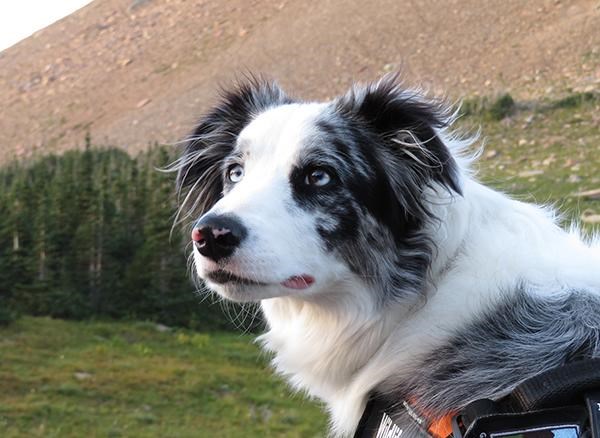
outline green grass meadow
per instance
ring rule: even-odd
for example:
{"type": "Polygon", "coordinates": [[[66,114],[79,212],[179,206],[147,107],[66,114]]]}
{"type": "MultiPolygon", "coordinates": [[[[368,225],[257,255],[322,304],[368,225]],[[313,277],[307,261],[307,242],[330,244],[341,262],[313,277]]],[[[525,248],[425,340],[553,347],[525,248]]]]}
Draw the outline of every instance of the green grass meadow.
{"type": "MultiPolygon", "coordinates": [[[[274,376],[251,335],[228,333],[202,333],[181,329],[159,330],[155,324],[139,322],[71,322],[26,316],[9,326],[0,328],[0,437],[320,437],[326,435],[326,418],[318,404],[290,391],[280,378],[274,376]]],[[[600,189],[600,97],[596,95],[571,95],[562,100],[517,104],[504,97],[498,100],[465,102],[465,114],[458,122],[461,128],[473,131],[480,128],[486,147],[476,166],[478,178],[523,200],[555,205],[563,211],[565,222],[600,215],[600,199],[576,195],[582,191],[600,189]]],[[[589,233],[599,229],[590,219],[584,227],[589,233]]]]}
{"type": "Polygon", "coordinates": [[[161,333],[153,323],[77,322],[28,317],[24,317],[11,326],[0,330],[0,437],[316,437],[325,435],[326,421],[318,406],[297,395],[293,395],[281,381],[272,375],[251,336],[232,333],[200,333],[175,328],[161,333]]]}

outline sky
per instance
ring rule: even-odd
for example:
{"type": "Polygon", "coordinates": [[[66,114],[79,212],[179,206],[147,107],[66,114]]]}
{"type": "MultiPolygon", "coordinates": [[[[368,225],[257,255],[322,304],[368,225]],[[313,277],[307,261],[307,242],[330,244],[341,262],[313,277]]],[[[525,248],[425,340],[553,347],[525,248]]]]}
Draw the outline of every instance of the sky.
{"type": "Polygon", "coordinates": [[[0,0],[0,51],[5,49],[11,46],[30,35],[91,2],[91,0],[0,0]]]}

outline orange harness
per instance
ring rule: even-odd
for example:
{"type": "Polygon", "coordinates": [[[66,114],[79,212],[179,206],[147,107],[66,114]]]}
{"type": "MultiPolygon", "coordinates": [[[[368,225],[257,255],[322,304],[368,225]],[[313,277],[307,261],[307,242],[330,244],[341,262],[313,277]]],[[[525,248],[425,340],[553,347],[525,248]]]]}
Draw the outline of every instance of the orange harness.
{"type": "Polygon", "coordinates": [[[404,401],[402,404],[411,418],[423,429],[425,429],[432,438],[447,438],[452,436],[452,420],[455,414],[456,413],[450,413],[440,418],[431,418],[431,416],[420,412],[415,408],[412,402],[404,401]]]}
{"type": "MultiPolygon", "coordinates": [[[[391,405],[383,399],[374,398],[370,400],[366,407],[356,432],[355,438],[390,437],[396,438],[404,435],[404,428],[409,425],[400,425],[395,423],[387,412],[391,405]]],[[[407,401],[402,401],[400,405],[404,408],[405,412],[408,416],[422,432],[422,434],[433,438],[452,438],[453,429],[452,424],[454,413],[448,414],[440,418],[434,418],[430,415],[423,414],[421,411],[414,407],[414,403],[407,401]]]]}
{"type": "Polygon", "coordinates": [[[446,438],[452,435],[452,419],[455,414],[449,414],[439,419],[432,421],[427,430],[433,438],[446,438]]]}

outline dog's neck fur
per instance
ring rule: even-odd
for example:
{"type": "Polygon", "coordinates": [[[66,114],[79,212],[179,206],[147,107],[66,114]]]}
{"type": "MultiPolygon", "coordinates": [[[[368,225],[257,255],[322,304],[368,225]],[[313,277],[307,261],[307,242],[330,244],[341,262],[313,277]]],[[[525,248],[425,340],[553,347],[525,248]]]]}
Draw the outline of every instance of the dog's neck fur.
{"type": "Polygon", "coordinates": [[[428,301],[412,308],[393,307],[375,309],[371,300],[359,298],[378,292],[365,290],[366,286],[358,279],[337,283],[332,294],[327,294],[328,302],[308,301],[288,297],[263,300],[262,306],[270,330],[259,339],[266,349],[275,353],[273,364],[278,372],[287,377],[293,386],[325,401],[331,415],[333,433],[345,436],[354,432],[371,390],[388,391],[402,384],[420,367],[422,358],[447,343],[450,337],[491,306],[515,292],[521,282],[548,287],[553,291],[563,284],[600,290],[600,276],[592,274],[600,262],[600,251],[591,249],[576,236],[560,230],[549,212],[537,207],[512,200],[465,177],[464,182],[464,197],[446,197],[445,202],[436,202],[436,216],[442,220],[431,225],[432,240],[439,243],[431,269],[427,290],[423,291],[428,301]],[[353,296],[352,300],[343,299],[348,294],[353,296]]]}

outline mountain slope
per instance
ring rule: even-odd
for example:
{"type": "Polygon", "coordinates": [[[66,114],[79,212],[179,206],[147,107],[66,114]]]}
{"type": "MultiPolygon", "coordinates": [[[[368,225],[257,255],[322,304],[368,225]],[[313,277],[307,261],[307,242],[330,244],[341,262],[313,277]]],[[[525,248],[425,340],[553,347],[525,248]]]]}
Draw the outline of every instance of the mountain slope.
{"type": "Polygon", "coordinates": [[[196,117],[214,101],[217,85],[229,83],[236,74],[245,71],[263,72],[277,79],[293,93],[310,98],[323,98],[342,91],[354,80],[372,80],[387,71],[402,69],[410,82],[457,98],[467,94],[490,94],[504,89],[523,98],[559,93],[567,88],[600,89],[600,6],[596,0],[539,0],[524,2],[517,0],[378,0],[367,2],[335,0],[316,1],[254,0],[202,1],[168,0],[98,0],[0,54],[0,161],[15,157],[25,158],[40,152],[64,150],[82,143],[85,133],[90,131],[96,142],[115,144],[135,152],[150,142],[175,142],[187,132],[196,117]]]}

